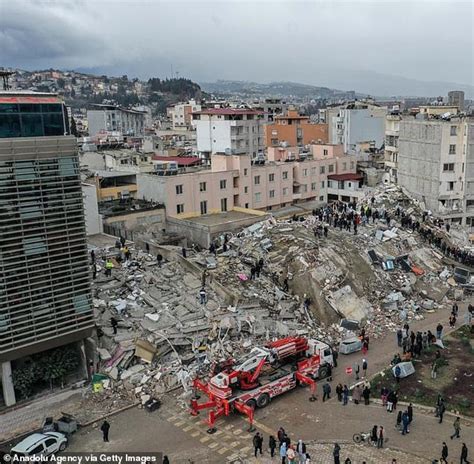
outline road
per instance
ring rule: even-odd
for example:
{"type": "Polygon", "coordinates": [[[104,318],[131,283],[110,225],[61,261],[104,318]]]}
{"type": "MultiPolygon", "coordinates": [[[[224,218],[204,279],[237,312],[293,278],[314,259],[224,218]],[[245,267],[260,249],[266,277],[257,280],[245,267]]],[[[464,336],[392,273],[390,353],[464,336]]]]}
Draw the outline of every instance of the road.
{"type": "MultiPolygon", "coordinates": [[[[397,462],[416,463],[428,462],[440,456],[442,442],[447,441],[453,462],[458,462],[462,442],[466,443],[472,454],[474,454],[474,423],[462,422],[461,440],[450,441],[453,417],[446,415],[444,424],[438,424],[434,415],[415,410],[415,417],[409,435],[403,436],[395,429],[396,415],[387,413],[380,405],[374,403],[368,406],[351,404],[343,406],[334,398],[324,403],[320,400],[309,403],[309,389],[301,388],[273,400],[268,407],[255,413],[255,426],[264,436],[266,445],[269,434],[274,434],[281,425],[294,441],[300,438],[309,443],[318,457],[314,462],[322,463],[332,462],[331,451],[335,441],[341,441],[344,459],[350,455],[354,464],[360,455],[369,463],[392,463],[392,458],[397,457],[397,462]],[[351,443],[354,432],[369,431],[373,425],[384,426],[388,440],[387,445],[407,452],[387,450],[379,451],[370,447],[354,447],[351,443]]],[[[158,411],[150,414],[136,408],[126,411],[111,418],[110,443],[102,443],[101,435],[97,428],[92,427],[79,431],[71,442],[71,451],[162,451],[169,455],[171,463],[215,463],[236,462],[239,457],[246,462],[273,462],[266,457],[256,460],[252,458],[252,435],[247,432],[248,425],[243,417],[236,415],[217,421],[217,433],[213,435],[206,434],[205,416],[193,417],[186,411],[178,408],[173,398],[165,398],[163,407],[158,411]]],[[[398,348],[396,344],[396,335],[392,334],[382,339],[372,340],[370,349],[366,357],[369,364],[368,374],[373,375],[387,366],[398,348]]],[[[413,330],[433,330],[440,320],[445,327],[449,316],[449,309],[427,314],[425,320],[411,322],[413,330]]],[[[345,366],[352,366],[356,360],[361,361],[361,353],[355,353],[348,356],[339,356],[339,367],[335,370],[332,384],[353,382],[354,378],[345,374],[345,366]]],[[[463,320],[466,307],[464,303],[460,308],[459,321],[463,320]]]]}

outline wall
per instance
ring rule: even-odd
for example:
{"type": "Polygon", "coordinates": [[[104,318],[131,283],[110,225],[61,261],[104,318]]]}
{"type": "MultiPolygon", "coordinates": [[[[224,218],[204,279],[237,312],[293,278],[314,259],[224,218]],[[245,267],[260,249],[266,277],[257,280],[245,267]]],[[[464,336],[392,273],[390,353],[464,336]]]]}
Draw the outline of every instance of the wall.
{"type": "Polygon", "coordinates": [[[89,136],[94,136],[98,133],[106,129],[106,112],[99,110],[87,110],[87,116],[88,128],[89,136]]]}
{"type": "Polygon", "coordinates": [[[306,145],[312,142],[316,142],[320,140],[324,143],[328,142],[328,124],[311,124],[307,122],[302,122],[302,124],[290,124],[292,125],[284,124],[273,124],[265,126],[265,143],[267,147],[276,146],[275,144],[272,144],[272,139],[278,139],[277,145],[282,142],[287,142],[289,146],[297,146],[297,129],[302,129],[303,139],[303,143],[299,145],[306,145]]]}
{"type": "Polygon", "coordinates": [[[105,224],[110,225],[132,231],[139,227],[146,226],[155,225],[157,229],[164,229],[166,220],[165,217],[165,208],[161,209],[157,209],[142,211],[138,211],[116,216],[111,216],[103,220],[105,224]]]}
{"type": "Polygon", "coordinates": [[[341,110],[345,116],[344,131],[344,149],[346,153],[355,153],[355,146],[358,142],[375,141],[375,147],[379,148],[383,145],[385,137],[385,118],[386,110],[382,111],[370,108],[365,109],[341,110]]]}
{"type": "Polygon", "coordinates": [[[82,187],[84,202],[84,208],[86,227],[86,235],[88,236],[98,234],[103,232],[102,221],[102,215],[99,214],[98,207],[98,203],[96,186],[92,184],[82,183],[82,187]]]}

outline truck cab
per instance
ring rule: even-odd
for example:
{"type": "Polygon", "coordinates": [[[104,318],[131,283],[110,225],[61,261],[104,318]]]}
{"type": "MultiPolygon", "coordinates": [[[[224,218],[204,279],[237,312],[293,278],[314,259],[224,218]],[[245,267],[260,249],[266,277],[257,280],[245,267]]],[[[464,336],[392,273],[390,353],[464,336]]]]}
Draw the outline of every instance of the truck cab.
{"type": "Polygon", "coordinates": [[[318,371],[318,378],[322,378],[326,377],[328,371],[327,366],[329,365],[334,368],[334,362],[333,351],[331,347],[326,343],[319,340],[313,339],[309,339],[308,342],[309,347],[307,351],[307,355],[311,356],[315,355],[319,355],[320,359],[320,367],[318,371]]]}

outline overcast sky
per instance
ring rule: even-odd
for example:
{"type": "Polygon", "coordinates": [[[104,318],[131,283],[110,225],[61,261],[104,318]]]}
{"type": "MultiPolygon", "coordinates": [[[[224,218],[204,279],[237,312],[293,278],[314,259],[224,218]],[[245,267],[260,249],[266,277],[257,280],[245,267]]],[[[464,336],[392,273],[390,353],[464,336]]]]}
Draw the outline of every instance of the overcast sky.
{"type": "Polygon", "coordinates": [[[195,1],[162,1],[60,0],[56,1],[0,0],[0,66],[13,66],[29,69],[48,68],[87,69],[139,77],[168,76],[173,71],[197,81],[213,81],[217,79],[252,80],[262,82],[286,80],[355,90],[366,81],[383,81],[385,74],[424,81],[445,81],[473,85],[473,3],[469,1],[357,1],[265,1],[220,0],[213,2],[195,1]]]}

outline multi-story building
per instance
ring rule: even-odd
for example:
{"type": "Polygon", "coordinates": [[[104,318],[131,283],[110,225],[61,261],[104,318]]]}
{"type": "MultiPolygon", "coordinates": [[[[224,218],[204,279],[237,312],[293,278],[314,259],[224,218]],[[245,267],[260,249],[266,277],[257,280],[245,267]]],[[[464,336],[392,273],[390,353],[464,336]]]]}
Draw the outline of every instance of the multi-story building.
{"type": "Polygon", "coordinates": [[[147,112],[131,109],[122,108],[114,105],[96,104],[93,109],[87,111],[88,130],[90,136],[94,136],[101,132],[116,131],[126,135],[143,135],[146,125],[146,121],[149,116],[147,112]]]}
{"type": "Polygon", "coordinates": [[[464,110],[464,100],[465,96],[463,91],[452,91],[448,92],[448,105],[452,106],[456,106],[459,110],[461,112],[465,111],[464,110]]]}
{"type": "Polygon", "coordinates": [[[398,168],[398,184],[405,188],[416,198],[424,202],[426,209],[431,210],[435,216],[441,217],[452,222],[470,226],[474,226],[474,123],[473,119],[461,117],[422,119],[420,114],[417,119],[413,118],[400,121],[398,168]]]}
{"type": "Polygon", "coordinates": [[[385,122],[385,144],[384,159],[386,168],[390,175],[391,181],[397,183],[398,173],[398,152],[399,134],[401,115],[397,112],[387,114],[385,122]]]}
{"type": "Polygon", "coordinates": [[[69,136],[64,105],[56,95],[6,92],[0,92],[0,331],[0,355],[3,397],[7,406],[16,403],[12,379],[12,362],[29,355],[82,340],[91,335],[94,325],[90,288],[83,201],[75,136],[69,136]]]}
{"type": "Polygon", "coordinates": [[[341,106],[328,108],[323,112],[325,121],[329,127],[329,142],[333,144],[342,144],[346,153],[351,154],[357,154],[357,148],[364,143],[373,143],[375,149],[379,149],[383,146],[385,137],[385,119],[387,112],[387,108],[379,106],[373,103],[361,101],[356,101],[341,106]]]}
{"type": "Polygon", "coordinates": [[[197,134],[197,149],[200,153],[202,158],[209,160],[211,155],[215,153],[238,154],[247,154],[254,157],[264,149],[264,112],[250,109],[224,108],[209,108],[193,113],[193,124],[196,128],[197,134]]]}
{"type": "MultiPolygon", "coordinates": [[[[175,170],[158,175],[142,174],[137,175],[138,197],[162,203],[166,206],[167,215],[183,218],[231,210],[235,207],[269,210],[300,202],[315,201],[320,205],[328,201],[328,179],[330,175],[347,174],[356,175],[356,161],[354,156],[345,156],[341,146],[325,145],[311,145],[308,152],[302,153],[298,147],[285,148],[281,147],[269,148],[267,158],[261,157],[254,159],[247,155],[236,155],[214,154],[211,158],[211,169],[200,169],[190,172],[175,170]]],[[[354,185],[345,184],[335,177],[331,194],[339,199],[354,200],[362,195],[358,180],[353,179],[354,185]]]]}
{"type": "Polygon", "coordinates": [[[284,101],[280,99],[276,98],[268,98],[261,101],[256,101],[251,104],[251,108],[258,110],[263,111],[264,115],[264,122],[271,122],[275,121],[275,117],[283,115],[288,111],[289,105],[284,101]]]}
{"type": "Polygon", "coordinates": [[[172,123],[172,129],[174,130],[179,129],[192,130],[192,113],[197,112],[201,110],[201,105],[197,104],[195,100],[191,100],[186,103],[180,103],[167,108],[167,116],[171,119],[172,123]]]}
{"type": "Polygon", "coordinates": [[[310,116],[302,116],[295,110],[289,110],[286,115],[274,116],[274,123],[265,126],[265,140],[266,146],[278,146],[281,144],[287,144],[287,146],[303,146],[312,143],[328,143],[328,128],[327,124],[314,124],[310,122],[310,116]]]}

